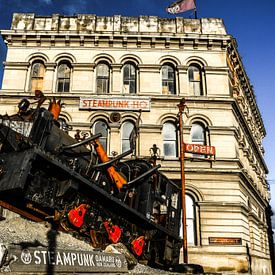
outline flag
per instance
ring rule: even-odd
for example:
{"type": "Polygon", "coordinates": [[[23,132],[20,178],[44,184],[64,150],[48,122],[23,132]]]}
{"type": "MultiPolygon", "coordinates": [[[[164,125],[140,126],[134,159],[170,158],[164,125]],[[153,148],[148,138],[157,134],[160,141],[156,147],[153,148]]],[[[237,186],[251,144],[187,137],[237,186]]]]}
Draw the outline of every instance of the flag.
{"type": "Polygon", "coordinates": [[[182,1],[178,1],[170,5],[166,10],[168,12],[172,14],[175,14],[184,12],[190,10],[196,9],[195,1],[193,0],[180,0],[182,1]]]}

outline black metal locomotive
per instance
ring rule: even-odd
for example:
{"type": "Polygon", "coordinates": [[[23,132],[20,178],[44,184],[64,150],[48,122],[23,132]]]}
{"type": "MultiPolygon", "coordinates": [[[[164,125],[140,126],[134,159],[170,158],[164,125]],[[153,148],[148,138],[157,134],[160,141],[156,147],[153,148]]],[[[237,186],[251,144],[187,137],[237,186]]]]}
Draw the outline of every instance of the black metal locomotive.
{"type": "Polygon", "coordinates": [[[1,205],[28,218],[38,221],[51,217],[61,230],[72,232],[90,242],[93,246],[102,248],[108,244],[120,242],[124,243],[138,259],[146,259],[149,265],[158,265],[169,267],[178,264],[181,245],[181,240],[179,236],[180,218],[180,188],[158,171],[159,166],[153,165],[149,160],[123,157],[132,154],[132,149],[109,160],[98,139],[101,134],[85,136],[76,140],[60,127],[54,112],[41,107],[30,109],[28,100],[23,99],[19,105],[19,112],[13,116],[4,115],[0,117],[0,195],[1,205]]]}

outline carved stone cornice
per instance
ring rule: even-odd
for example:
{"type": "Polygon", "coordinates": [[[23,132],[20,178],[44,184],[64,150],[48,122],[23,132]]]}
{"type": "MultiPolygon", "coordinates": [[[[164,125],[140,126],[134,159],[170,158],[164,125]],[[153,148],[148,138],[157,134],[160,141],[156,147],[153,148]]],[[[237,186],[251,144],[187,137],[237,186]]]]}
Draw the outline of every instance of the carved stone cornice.
{"type": "Polygon", "coordinates": [[[227,48],[228,56],[233,65],[233,67],[236,73],[237,79],[238,77],[239,84],[244,92],[244,96],[251,109],[252,113],[253,116],[257,125],[257,127],[264,137],[266,135],[266,131],[263,122],[261,115],[256,102],[256,98],[255,97],[253,88],[247,76],[242,62],[238,52],[237,49],[237,45],[236,41],[232,38],[227,48]]]}
{"type": "Polygon", "coordinates": [[[95,64],[93,63],[72,63],[72,66],[74,70],[79,71],[87,70],[88,71],[93,71],[95,67],[95,64]]]}
{"type": "Polygon", "coordinates": [[[9,70],[10,69],[15,70],[13,69],[22,70],[27,70],[28,66],[29,68],[30,63],[28,62],[13,62],[7,61],[9,62],[3,62],[3,64],[5,68],[5,70],[9,70]]]}
{"type": "Polygon", "coordinates": [[[246,122],[246,119],[243,113],[240,108],[239,104],[235,101],[235,103],[233,103],[233,110],[235,113],[235,117],[239,120],[240,120],[239,124],[243,126],[242,127],[244,134],[247,138],[249,141],[250,146],[253,148],[253,151],[259,161],[264,168],[267,173],[268,171],[268,169],[264,160],[261,149],[258,145],[251,130],[248,126],[246,122]]]}
{"type": "Polygon", "coordinates": [[[155,64],[139,64],[138,67],[141,73],[142,72],[159,72],[161,68],[161,65],[155,64]]]}
{"type": "Polygon", "coordinates": [[[57,64],[58,63],[51,62],[48,62],[44,63],[44,64],[47,70],[54,70],[56,68],[57,64]]]}
{"type": "Polygon", "coordinates": [[[111,69],[112,67],[113,72],[120,72],[122,68],[123,64],[119,63],[115,63],[117,64],[111,64],[111,69]]]}
{"type": "Polygon", "coordinates": [[[187,73],[188,67],[189,66],[182,65],[178,65],[177,68],[178,72],[181,73],[187,73]]]}
{"type": "Polygon", "coordinates": [[[209,66],[205,66],[204,69],[207,74],[228,74],[229,70],[228,67],[217,67],[209,66]]]}

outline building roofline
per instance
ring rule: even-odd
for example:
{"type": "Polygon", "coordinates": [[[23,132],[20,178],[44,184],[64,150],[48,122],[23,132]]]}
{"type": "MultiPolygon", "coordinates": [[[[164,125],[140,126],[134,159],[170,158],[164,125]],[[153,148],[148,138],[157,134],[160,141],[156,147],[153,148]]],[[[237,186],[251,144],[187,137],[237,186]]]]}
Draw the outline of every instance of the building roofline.
{"type": "Polygon", "coordinates": [[[228,35],[222,19],[218,18],[187,19],[182,17],[170,18],[163,18],[155,16],[150,16],[128,17],[119,15],[109,16],[97,16],[94,14],[78,14],[73,16],[69,16],[57,14],[53,14],[52,16],[40,16],[33,13],[14,13],[11,26],[11,30],[18,31],[60,31],[76,31],[85,33],[120,32],[127,34],[134,33],[132,34],[153,33],[165,33],[177,35],[190,34],[223,35],[228,35]]]}
{"type": "Polygon", "coordinates": [[[266,131],[260,111],[257,104],[253,86],[252,86],[248,77],[245,70],[244,66],[237,48],[237,44],[236,40],[232,37],[227,49],[236,70],[241,77],[241,81],[240,82],[242,87],[244,91],[244,94],[251,107],[253,116],[254,116],[257,124],[258,124],[260,131],[263,135],[264,136],[266,136],[266,131]]]}

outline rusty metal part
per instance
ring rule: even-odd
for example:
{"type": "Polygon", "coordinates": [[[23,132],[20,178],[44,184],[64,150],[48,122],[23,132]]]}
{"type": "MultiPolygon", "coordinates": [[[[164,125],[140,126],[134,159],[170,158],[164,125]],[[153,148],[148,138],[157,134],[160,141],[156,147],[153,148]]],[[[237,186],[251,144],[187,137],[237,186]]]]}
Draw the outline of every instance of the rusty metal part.
{"type": "Polygon", "coordinates": [[[38,222],[44,221],[44,219],[42,218],[40,218],[34,215],[29,213],[29,212],[23,210],[11,205],[12,204],[7,203],[3,201],[0,201],[0,206],[11,211],[16,213],[20,215],[33,221],[38,222]]]}

